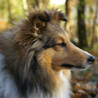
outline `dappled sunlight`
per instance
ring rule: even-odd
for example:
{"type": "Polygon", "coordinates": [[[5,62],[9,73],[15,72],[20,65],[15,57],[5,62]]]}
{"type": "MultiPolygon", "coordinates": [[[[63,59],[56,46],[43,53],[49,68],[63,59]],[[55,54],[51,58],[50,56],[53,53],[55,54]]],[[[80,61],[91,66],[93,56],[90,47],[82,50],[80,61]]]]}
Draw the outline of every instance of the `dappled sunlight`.
{"type": "Polygon", "coordinates": [[[51,4],[54,5],[52,4],[59,5],[64,4],[66,0],[50,0],[50,4],[51,4]]]}
{"type": "MultiPolygon", "coordinates": [[[[26,60],[31,62],[33,52],[31,52],[31,51],[36,49],[36,46],[33,50],[32,48],[33,38],[36,38],[34,41],[35,43],[37,39],[38,34],[44,34],[44,33],[41,32],[44,31],[44,28],[47,27],[53,29],[54,33],[53,36],[57,34],[55,32],[59,31],[60,34],[60,30],[68,33],[70,37],[70,41],[76,46],[86,51],[95,56],[95,61],[92,67],[91,65],[87,70],[77,71],[72,71],[72,82],[71,80],[72,86],[72,90],[74,94],[73,98],[98,98],[98,0],[0,0],[0,35],[3,32],[9,32],[15,30],[12,28],[15,28],[16,32],[18,31],[16,27],[18,23],[19,24],[22,24],[20,20],[26,19],[23,26],[21,25],[20,28],[22,28],[20,32],[16,33],[14,34],[19,34],[16,38],[17,42],[16,43],[23,46],[20,47],[20,50],[18,54],[19,54],[20,56],[22,49],[24,54],[26,49],[27,49],[28,45],[32,46],[30,50],[31,53],[28,57],[31,56],[30,60],[26,60]],[[48,12],[45,10],[43,15],[42,13],[42,9],[48,9],[46,10],[54,9],[58,9],[59,12],[55,13],[53,10],[48,12]],[[35,12],[29,17],[36,16],[30,19],[27,17],[32,10],[32,9],[36,9],[34,8],[39,8],[35,10],[35,12]],[[26,38],[26,44],[22,43],[22,41],[25,42],[24,38],[26,38]],[[38,9],[41,9],[40,13],[37,13],[38,9]],[[52,17],[54,20],[51,22],[52,17]],[[53,23],[55,24],[51,26],[52,22],[53,23]],[[42,30],[40,32],[39,28],[40,29],[42,30]],[[33,22],[33,21],[37,23],[33,23],[33,22]],[[48,22],[50,23],[48,26],[48,22]],[[37,30],[34,32],[32,31],[37,30]],[[52,12],[51,13],[51,14],[48,13],[52,12]],[[57,27],[54,26],[57,25],[57,27]],[[31,40],[31,42],[28,41],[31,40]],[[34,18],[37,17],[36,19],[34,18]],[[34,34],[31,33],[33,32],[34,34]]],[[[62,42],[60,45],[59,42],[53,49],[49,49],[55,51],[56,49],[55,47],[62,47],[65,49],[63,50],[68,50],[68,44],[62,42]],[[62,45],[66,44],[65,45],[65,46],[62,45]]],[[[7,41],[4,40],[4,44],[9,46],[8,48],[4,49],[1,47],[5,54],[6,54],[6,50],[8,51],[10,46],[12,46],[7,42],[14,42],[9,40],[7,41]]],[[[73,59],[72,57],[73,53],[72,51],[72,54],[67,60],[70,62],[71,58],[73,59]]],[[[43,41],[39,43],[41,35],[38,38],[39,39],[38,44],[39,44],[38,48],[42,43],[43,41]]],[[[2,43],[3,37],[0,36],[1,40],[1,44],[0,45],[4,45],[2,43]]],[[[76,58],[77,54],[74,55],[75,59],[82,59],[80,58],[82,57],[76,58]]],[[[16,60],[20,60],[20,58],[25,55],[23,54],[16,60]]],[[[29,52],[29,49],[26,53],[27,56],[29,52]]],[[[72,65],[69,64],[65,64],[67,65],[67,67],[72,65]]],[[[45,35],[47,31],[51,32],[50,31],[52,30],[46,30],[45,35]]],[[[11,74],[13,73],[13,69],[11,69],[11,74]]],[[[48,62],[50,62],[48,59],[51,57],[47,57],[48,62]]],[[[14,48],[10,48],[14,51],[15,51],[14,48]]],[[[80,64],[79,60],[78,62],[78,66],[80,64]]],[[[44,60],[45,59],[47,55],[43,55],[45,56],[44,60]]],[[[52,54],[51,51],[49,55],[52,54]]],[[[6,57],[11,57],[7,55],[6,57]]],[[[10,38],[10,34],[8,37],[10,38]]],[[[43,49],[41,51],[45,49],[43,47],[43,49]]],[[[57,51],[59,51],[59,49],[57,49],[57,51]]],[[[67,55],[69,55],[68,53],[67,51],[67,55]]],[[[44,38],[40,40],[42,40],[45,38],[43,37],[44,38]]],[[[11,54],[8,53],[10,56],[11,54]]],[[[15,59],[17,56],[16,54],[15,59]]],[[[15,38],[13,37],[11,37],[11,38],[15,38]]],[[[51,43],[53,43],[52,40],[51,43]]],[[[57,61],[57,60],[58,59],[54,60],[57,61]]],[[[58,69],[59,68],[55,69],[58,70],[58,69]]],[[[55,38],[57,37],[52,37],[55,38]]],[[[71,50],[73,51],[74,49],[71,50]]],[[[14,54],[17,52],[13,53],[14,54]]],[[[25,56],[24,59],[26,58],[25,56]]],[[[11,61],[13,60],[8,60],[11,61]]]]}

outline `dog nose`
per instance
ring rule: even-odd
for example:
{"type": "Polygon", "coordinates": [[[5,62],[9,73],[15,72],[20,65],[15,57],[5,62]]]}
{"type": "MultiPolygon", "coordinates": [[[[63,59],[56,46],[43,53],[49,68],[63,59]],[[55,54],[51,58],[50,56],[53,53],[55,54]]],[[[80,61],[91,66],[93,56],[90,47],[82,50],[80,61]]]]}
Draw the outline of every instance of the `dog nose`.
{"type": "Polygon", "coordinates": [[[89,56],[88,61],[90,64],[93,64],[94,60],[95,62],[95,57],[93,56],[89,56]]]}

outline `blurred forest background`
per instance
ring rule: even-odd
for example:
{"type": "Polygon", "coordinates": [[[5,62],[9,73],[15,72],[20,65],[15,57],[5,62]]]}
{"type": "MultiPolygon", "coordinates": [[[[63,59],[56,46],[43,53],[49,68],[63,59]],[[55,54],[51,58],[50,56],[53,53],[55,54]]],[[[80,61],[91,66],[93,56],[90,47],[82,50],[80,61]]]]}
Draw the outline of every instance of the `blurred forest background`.
{"type": "Polygon", "coordinates": [[[37,6],[39,8],[46,8],[48,9],[57,8],[63,12],[65,13],[68,18],[68,22],[64,24],[62,24],[64,28],[69,33],[71,37],[71,41],[76,45],[85,50],[93,54],[96,58],[95,64],[91,67],[89,68],[85,71],[76,72],[72,72],[73,74],[72,83],[74,95],[73,98],[98,98],[98,59],[98,0],[0,0],[0,32],[2,32],[16,26],[13,24],[20,21],[20,18],[25,18],[25,17],[32,9],[33,8],[37,6]]]}

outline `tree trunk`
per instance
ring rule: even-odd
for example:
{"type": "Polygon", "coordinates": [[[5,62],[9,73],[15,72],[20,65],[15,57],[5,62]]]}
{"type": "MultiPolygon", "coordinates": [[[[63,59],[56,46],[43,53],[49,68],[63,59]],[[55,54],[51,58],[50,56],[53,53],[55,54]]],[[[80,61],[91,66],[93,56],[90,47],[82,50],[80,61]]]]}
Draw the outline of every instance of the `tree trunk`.
{"type": "Polygon", "coordinates": [[[69,34],[71,31],[71,25],[72,13],[73,1],[74,0],[66,0],[65,5],[66,16],[68,17],[68,21],[65,25],[66,30],[69,34]]]}
{"type": "Polygon", "coordinates": [[[92,34],[93,32],[92,36],[91,47],[93,48],[94,47],[94,43],[97,38],[96,37],[96,22],[98,10],[98,6],[96,4],[96,9],[95,16],[93,20],[94,20],[93,29],[93,30],[92,34]]]}
{"type": "Polygon", "coordinates": [[[78,0],[78,33],[79,43],[79,47],[82,48],[88,47],[87,46],[87,39],[86,36],[87,38],[86,33],[85,20],[85,13],[84,15],[85,9],[85,1],[83,0],[78,0]]]}
{"type": "Polygon", "coordinates": [[[10,0],[7,1],[8,5],[8,13],[9,23],[12,23],[13,18],[12,17],[11,9],[11,5],[10,0]]]}
{"type": "Polygon", "coordinates": [[[24,14],[27,15],[28,13],[28,8],[27,1],[25,0],[23,0],[23,2],[24,14]]]}
{"type": "Polygon", "coordinates": [[[38,3],[40,3],[40,8],[47,8],[49,1],[47,0],[40,0],[42,1],[38,3]]]}
{"type": "Polygon", "coordinates": [[[35,0],[35,4],[39,9],[39,0],[35,0]]]}

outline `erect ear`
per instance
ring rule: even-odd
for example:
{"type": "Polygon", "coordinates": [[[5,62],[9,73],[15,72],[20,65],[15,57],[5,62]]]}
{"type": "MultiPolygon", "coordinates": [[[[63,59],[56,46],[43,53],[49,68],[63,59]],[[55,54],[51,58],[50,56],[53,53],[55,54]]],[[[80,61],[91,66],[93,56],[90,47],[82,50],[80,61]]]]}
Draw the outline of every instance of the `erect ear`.
{"type": "Polygon", "coordinates": [[[64,13],[58,12],[59,18],[59,20],[66,21],[68,20],[66,16],[65,17],[64,13]]]}
{"type": "Polygon", "coordinates": [[[42,13],[36,15],[35,20],[34,26],[37,28],[41,28],[45,27],[48,22],[52,20],[51,19],[50,15],[46,12],[42,12],[42,13]]]}
{"type": "Polygon", "coordinates": [[[50,11],[50,14],[52,18],[52,20],[58,22],[63,21],[67,21],[67,17],[64,15],[65,14],[60,11],[57,11],[57,8],[56,10],[54,9],[50,11]]]}
{"type": "Polygon", "coordinates": [[[58,21],[67,21],[68,20],[67,17],[64,15],[65,14],[60,11],[57,12],[58,21]]]}

